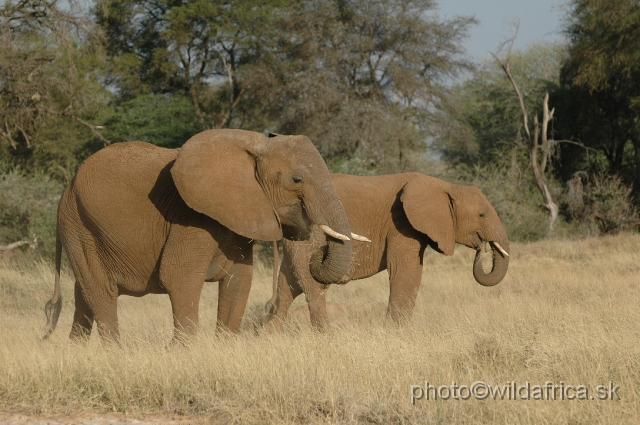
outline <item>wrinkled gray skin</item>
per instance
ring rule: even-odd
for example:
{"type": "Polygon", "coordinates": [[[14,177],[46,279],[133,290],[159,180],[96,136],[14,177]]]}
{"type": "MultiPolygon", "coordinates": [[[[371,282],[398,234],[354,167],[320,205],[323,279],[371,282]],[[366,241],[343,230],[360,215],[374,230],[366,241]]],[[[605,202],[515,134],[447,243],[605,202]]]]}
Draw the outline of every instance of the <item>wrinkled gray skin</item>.
{"type": "MultiPolygon", "coordinates": [[[[326,165],[308,138],[301,136],[279,136],[269,139],[261,133],[238,130],[209,130],[194,136],[181,149],[165,149],[141,142],[117,143],[94,154],[82,164],[61,198],[58,211],[55,292],[46,308],[49,325],[47,336],[53,331],[60,311],[59,267],[62,247],[67,252],[75,277],[75,311],[70,337],[76,339],[89,337],[94,320],[100,334],[106,340],[118,340],[117,297],[121,295],[141,296],[151,293],[167,293],[171,301],[176,337],[192,334],[197,330],[199,300],[204,281],[219,282],[218,329],[238,332],[252,281],[252,247],[254,239],[270,241],[286,238],[304,239],[309,237],[312,225],[327,225],[343,235],[350,235],[346,214],[332,186],[326,165]]],[[[327,256],[306,267],[317,280],[327,284],[338,281],[348,270],[352,244],[327,237],[323,243],[329,243],[327,256]]]]}
{"type": "MultiPolygon", "coordinates": [[[[417,173],[405,173],[385,176],[364,177],[335,174],[331,176],[334,187],[343,203],[353,232],[371,239],[371,243],[354,241],[353,256],[349,272],[341,282],[369,277],[387,268],[390,278],[390,294],[387,314],[394,322],[401,323],[411,315],[421,280],[424,250],[428,246],[445,255],[453,255],[455,242],[478,251],[473,266],[473,274],[477,282],[485,286],[495,285],[504,278],[508,267],[508,257],[496,249],[496,242],[509,254],[509,243],[506,232],[495,210],[483,194],[476,187],[457,185],[417,173]],[[485,273],[480,262],[480,251],[488,242],[493,252],[493,265],[490,273],[485,273]]],[[[325,297],[328,287],[314,279],[309,273],[307,264],[323,247],[322,233],[315,229],[309,241],[283,241],[283,257],[273,302],[268,303],[267,329],[281,329],[289,308],[294,299],[304,291],[307,299],[313,325],[322,330],[328,325],[325,297]]]]}

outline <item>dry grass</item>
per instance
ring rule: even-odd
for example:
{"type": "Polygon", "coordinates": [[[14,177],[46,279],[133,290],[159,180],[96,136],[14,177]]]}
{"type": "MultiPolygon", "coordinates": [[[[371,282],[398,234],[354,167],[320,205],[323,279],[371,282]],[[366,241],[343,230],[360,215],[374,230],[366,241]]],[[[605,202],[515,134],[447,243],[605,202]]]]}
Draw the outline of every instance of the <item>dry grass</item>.
{"type": "Polygon", "coordinates": [[[72,279],[66,275],[62,283],[65,302],[58,328],[49,342],[39,342],[44,323],[42,308],[52,289],[52,267],[47,264],[36,264],[28,271],[0,262],[0,411],[38,416],[116,412],[155,417],[186,415],[192,422],[249,423],[495,423],[522,424],[640,423],[640,235],[625,235],[576,241],[549,241],[530,244],[512,244],[512,264],[505,280],[494,288],[482,288],[473,281],[471,270],[473,252],[460,246],[452,258],[427,252],[424,276],[412,324],[398,330],[383,321],[389,288],[383,275],[330,290],[329,300],[339,305],[332,317],[336,326],[325,335],[312,332],[307,318],[292,321],[284,335],[256,335],[265,301],[270,297],[270,270],[258,270],[240,336],[216,338],[213,327],[216,303],[216,285],[206,284],[201,303],[202,333],[187,347],[167,347],[173,330],[167,296],[121,297],[118,302],[124,348],[103,346],[95,334],[87,345],[70,344],[67,339],[73,310],[72,279]],[[593,397],[596,385],[616,382],[620,401],[584,400],[421,400],[410,404],[410,385],[423,385],[426,380],[432,385],[469,385],[478,380],[495,386],[510,383],[585,385],[593,397]]]}

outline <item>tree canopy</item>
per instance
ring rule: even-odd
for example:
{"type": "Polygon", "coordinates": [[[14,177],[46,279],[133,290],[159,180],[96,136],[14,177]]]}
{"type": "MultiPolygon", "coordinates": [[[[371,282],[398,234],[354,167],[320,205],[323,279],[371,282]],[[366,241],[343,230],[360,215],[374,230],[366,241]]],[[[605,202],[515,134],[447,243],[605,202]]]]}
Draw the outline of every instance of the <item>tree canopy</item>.
{"type": "Polygon", "coordinates": [[[463,56],[462,41],[468,34],[469,26],[475,22],[472,18],[459,17],[444,22],[434,13],[435,3],[430,0],[400,0],[380,1],[363,0],[359,1],[305,1],[290,15],[285,28],[283,45],[288,59],[275,76],[282,86],[272,110],[280,120],[279,128],[286,133],[305,133],[315,140],[325,158],[341,161],[346,171],[365,172],[406,170],[412,152],[425,152],[425,140],[429,135],[428,126],[438,102],[446,102],[449,98],[447,82],[471,65],[463,56]]]}
{"type": "Polygon", "coordinates": [[[215,3],[209,1],[101,0],[96,7],[96,17],[107,38],[109,82],[115,87],[119,99],[124,102],[149,93],[189,97],[202,128],[239,127],[309,135],[329,161],[356,161],[355,169],[365,172],[378,169],[405,169],[407,158],[416,150],[423,150],[427,125],[436,101],[448,98],[445,82],[467,67],[461,43],[474,19],[464,17],[442,22],[434,13],[435,3],[431,0],[287,1],[283,0],[215,3]]]}
{"type": "Polygon", "coordinates": [[[273,53],[273,42],[277,29],[274,23],[286,3],[280,0],[266,1],[252,0],[216,2],[205,0],[182,1],[164,0],[98,0],[95,11],[96,19],[106,36],[108,57],[108,82],[116,88],[119,99],[128,100],[147,93],[189,96],[202,127],[212,128],[248,126],[254,120],[260,121],[251,105],[252,75],[257,73],[266,56],[273,53]]]}
{"type": "MultiPolygon", "coordinates": [[[[640,129],[637,118],[640,112],[640,53],[637,48],[640,38],[640,4],[633,0],[572,0],[569,4],[568,25],[566,30],[570,43],[567,57],[562,66],[562,88],[556,95],[559,108],[567,118],[558,127],[564,137],[579,140],[585,145],[597,150],[601,155],[601,161],[585,165],[585,160],[575,161],[569,171],[573,172],[586,165],[621,175],[629,183],[634,183],[636,190],[640,189],[640,129]]],[[[566,147],[566,154],[573,156],[585,157],[574,147],[566,147]]]]}
{"type": "MultiPolygon", "coordinates": [[[[435,0],[93,0],[3,0],[0,9],[0,179],[25,188],[51,188],[70,180],[81,160],[109,143],[140,140],[175,149],[194,134],[209,128],[237,128],[309,136],[332,170],[355,174],[378,174],[415,170],[482,187],[506,221],[510,234],[528,240],[545,236],[545,214],[538,209],[541,199],[534,186],[541,179],[548,183],[549,199],[558,199],[563,225],[574,226],[581,235],[598,229],[607,232],[638,225],[634,204],[640,203],[640,75],[640,6],[636,0],[568,0],[565,24],[566,44],[533,43],[526,50],[509,52],[510,79],[496,60],[473,64],[462,46],[476,20],[472,17],[441,18],[435,0]],[[523,115],[532,123],[541,117],[546,92],[550,111],[544,166],[532,177],[532,160],[539,153],[523,123],[523,115]],[[522,93],[515,94],[511,80],[516,81],[522,93]]],[[[52,225],[54,200],[18,205],[27,197],[16,187],[10,196],[0,197],[4,212],[0,221],[0,236],[29,232],[52,225]]]]}

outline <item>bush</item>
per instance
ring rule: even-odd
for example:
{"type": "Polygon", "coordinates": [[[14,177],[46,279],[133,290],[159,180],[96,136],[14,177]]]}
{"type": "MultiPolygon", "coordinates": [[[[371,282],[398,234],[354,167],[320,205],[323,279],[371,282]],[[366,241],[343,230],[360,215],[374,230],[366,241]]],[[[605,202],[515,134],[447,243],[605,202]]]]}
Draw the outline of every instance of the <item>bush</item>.
{"type": "Polygon", "coordinates": [[[568,220],[581,235],[614,234],[624,231],[635,231],[640,223],[640,218],[637,207],[634,206],[632,195],[633,188],[624,184],[621,178],[617,175],[611,176],[604,173],[588,175],[582,171],[574,174],[572,178],[567,184],[567,188],[562,197],[562,209],[568,220]]]}
{"type": "Polygon", "coordinates": [[[154,94],[146,94],[125,102],[118,106],[116,112],[103,117],[103,125],[107,128],[106,135],[112,142],[132,141],[136,140],[145,141],[162,147],[173,148],[180,147],[192,136],[204,130],[198,120],[195,108],[189,99],[183,97],[154,94]]]}
{"type": "MultiPolygon", "coordinates": [[[[38,243],[35,252],[46,258],[53,258],[55,251],[55,240],[57,205],[64,188],[62,184],[39,172],[30,175],[18,170],[0,172],[0,244],[4,245],[21,240],[33,241],[33,234],[37,236],[38,243]]],[[[22,249],[28,249],[27,245],[22,249]]]]}

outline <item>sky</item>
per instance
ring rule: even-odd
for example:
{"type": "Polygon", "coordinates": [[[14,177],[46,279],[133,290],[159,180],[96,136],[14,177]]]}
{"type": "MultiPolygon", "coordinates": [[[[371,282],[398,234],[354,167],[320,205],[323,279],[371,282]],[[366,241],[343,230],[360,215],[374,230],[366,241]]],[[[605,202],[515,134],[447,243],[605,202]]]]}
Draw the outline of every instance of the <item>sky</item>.
{"type": "Polygon", "coordinates": [[[564,14],[563,9],[564,0],[438,0],[438,14],[443,18],[452,18],[457,15],[466,16],[475,16],[479,23],[471,28],[469,37],[464,44],[469,54],[478,62],[491,57],[490,51],[496,53],[501,43],[513,36],[513,28],[508,24],[516,19],[520,21],[518,35],[513,48],[517,50],[525,49],[529,45],[538,41],[561,41],[564,37],[561,33],[564,14]]]}

